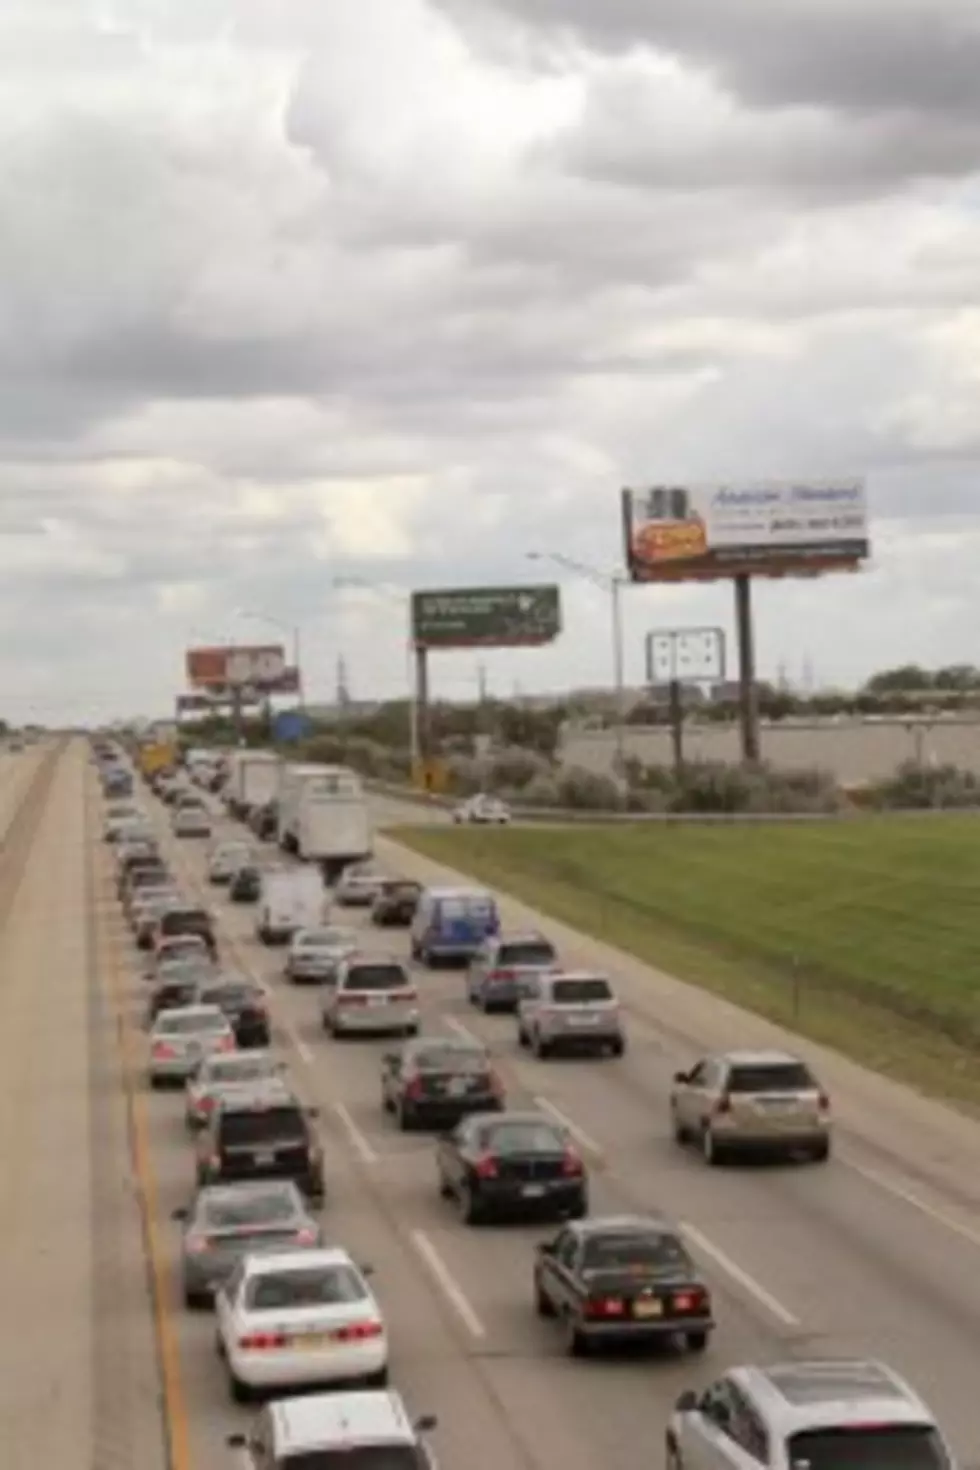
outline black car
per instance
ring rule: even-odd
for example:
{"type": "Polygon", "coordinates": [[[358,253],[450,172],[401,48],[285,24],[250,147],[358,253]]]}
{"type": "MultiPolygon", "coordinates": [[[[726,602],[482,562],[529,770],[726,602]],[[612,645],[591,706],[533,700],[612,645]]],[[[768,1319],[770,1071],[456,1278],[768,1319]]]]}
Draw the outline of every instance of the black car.
{"type": "Polygon", "coordinates": [[[228,891],[231,901],[239,903],[253,903],[258,901],[261,893],[261,871],[256,865],[248,864],[236,870],[231,878],[228,891]]]}
{"type": "Polygon", "coordinates": [[[196,1171],[199,1186],[259,1179],[292,1179],[308,1199],[316,1203],[322,1202],[324,1194],[323,1157],[310,1120],[317,1116],[316,1110],[305,1109],[281,1080],[266,1080],[223,1093],[199,1137],[196,1171]]]}
{"type": "Polygon", "coordinates": [[[412,1040],[384,1054],[382,1060],[382,1099],[385,1110],[393,1113],[403,1132],[415,1127],[436,1126],[448,1128],[470,1113],[500,1111],[504,1104],[504,1091],[485,1048],[459,1039],[440,1037],[424,1037],[412,1040]]]}
{"type": "Polygon", "coordinates": [[[265,994],[257,982],[234,975],[219,975],[203,983],[198,990],[196,1003],[203,1005],[215,1005],[225,1014],[234,1031],[237,1044],[241,1048],[267,1047],[270,1041],[270,1026],[265,994]]]}
{"type": "Polygon", "coordinates": [[[474,1224],[496,1217],[534,1217],[583,1218],[588,1210],[588,1180],[583,1162],[563,1129],[543,1114],[531,1112],[473,1114],[440,1138],[436,1153],[440,1194],[459,1203],[465,1223],[474,1224]]]}
{"type": "Polygon", "coordinates": [[[422,893],[422,884],[410,880],[393,879],[384,881],[372,904],[371,913],[372,924],[383,927],[407,927],[411,925],[422,893]]]}
{"type": "Polygon", "coordinates": [[[183,1008],[195,1004],[198,990],[198,980],[188,975],[161,980],[151,992],[147,1008],[147,1026],[150,1028],[160,1013],[166,1010],[183,1008]]]}
{"type": "Polygon", "coordinates": [[[271,841],[276,837],[278,829],[278,806],[276,802],[271,802],[255,808],[251,813],[248,820],[248,825],[260,841],[271,841]]]}
{"type": "Polygon", "coordinates": [[[195,936],[202,939],[212,957],[217,956],[217,944],[212,917],[205,908],[183,904],[176,904],[161,915],[157,933],[159,939],[164,940],[184,935],[195,936]]]}
{"type": "Polygon", "coordinates": [[[120,900],[128,913],[130,903],[133,897],[142,890],[163,888],[171,884],[172,880],[165,865],[157,861],[149,861],[144,864],[139,864],[128,869],[124,876],[120,893],[120,900]]]}
{"type": "Polygon", "coordinates": [[[564,1226],[554,1240],[538,1246],[534,1270],[535,1305],[539,1316],[560,1320],[570,1354],[583,1355],[595,1345],[664,1340],[695,1352],[704,1351],[714,1326],[710,1294],[676,1229],[664,1220],[640,1217],[593,1218],[564,1226]]]}

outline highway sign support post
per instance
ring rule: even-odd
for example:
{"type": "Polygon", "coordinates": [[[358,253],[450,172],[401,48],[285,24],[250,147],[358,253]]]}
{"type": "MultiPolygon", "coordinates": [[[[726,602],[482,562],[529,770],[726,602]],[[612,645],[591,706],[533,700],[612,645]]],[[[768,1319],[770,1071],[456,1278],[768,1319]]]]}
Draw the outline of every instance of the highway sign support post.
{"type": "Polygon", "coordinates": [[[716,627],[651,630],[646,639],[647,682],[653,687],[667,687],[669,700],[669,714],[675,771],[679,776],[684,766],[684,719],[683,682],[719,682],[725,679],[726,646],[724,631],[716,627]]]}

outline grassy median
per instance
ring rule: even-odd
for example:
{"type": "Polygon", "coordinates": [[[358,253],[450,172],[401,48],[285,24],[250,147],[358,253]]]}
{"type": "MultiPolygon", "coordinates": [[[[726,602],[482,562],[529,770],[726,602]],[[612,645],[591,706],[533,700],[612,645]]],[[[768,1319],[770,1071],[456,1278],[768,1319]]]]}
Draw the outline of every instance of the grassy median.
{"type": "Polygon", "coordinates": [[[980,819],[952,816],[815,823],[484,829],[398,828],[389,834],[410,848],[475,877],[656,966],[778,1021],[927,1091],[980,1108],[980,819]]]}

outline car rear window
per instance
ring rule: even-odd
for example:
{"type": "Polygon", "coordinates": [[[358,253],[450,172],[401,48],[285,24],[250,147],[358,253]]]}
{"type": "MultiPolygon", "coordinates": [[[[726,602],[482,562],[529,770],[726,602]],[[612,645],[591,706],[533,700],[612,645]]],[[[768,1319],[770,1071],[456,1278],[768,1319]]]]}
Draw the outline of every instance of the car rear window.
{"type": "Polygon", "coordinates": [[[627,1232],[618,1233],[612,1232],[587,1239],[583,1250],[583,1268],[587,1270],[606,1271],[638,1269],[660,1271],[674,1269],[691,1269],[691,1262],[683,1245],[676,1235],[665,1232],[627,1232]]]}
{"type": "Polygon", "coordinates": [[[609,982],[603,978],[561,979],[553,983],[552,997],[557,1004],[582,1004],[612,1000],[613,995],[609,982]]]}
{"type": "Polygon", "coordinates": [[[306,1122],[302,1111],[293,1104],[265,1107],[256,1107],[222,1114],[220,1126],[222,1141],[232,1146],[254,1142],[262,1143],[274,1140],[282,1142],[297,1142],[306,1140],[306,1122]]]}
{"type": "Polygon", "coordinates": [[[554,963],[557,958],[555,948],[545,941],[516,941],[502,944],[498,951],[498,963],[503,966],[548,966],[554,963]]]}
{"type": "Polygon", "coordinates": [[[259,1275],[248,1283],[246,1301],[249,1309],[255,1311],[284,1311],[299,1308],[352,1304],[365,1300],[367,1293],[359,1275],[347,1265],[324,1268],[295,1269],[259,1275]]]}
{"type": "Polygon", "coordinates": [[[731,1069],[727,1084],[727,1091],[741,1094],[796,1092],[815,1089],[816,1084],[808,1069],[801,1063],[792,1062],[755,1065],[740,1065],[731,1069]]]}
{"type": "Polygon", "coordinates": [[[476,1074],[486,1071],[489,1063],[488,1054],[481,1049],[434,1044],[414,1053],[411,1059],[420,1071],[450,1072],[468,1074],[476,1074]]]}
{"type": "Polygon", "coordinates": [[[271,1225],[291,1222],[297,1215],[297,1202],[292,1193],[281,1189],[261,1193],[250,1190],[238,1196],[230,1195],[204,1201],[202,1211],[208,1227],[225,1228],[255,1225],[271,1225]]]}
{"type": "Polygon", "coordinates": [[[474,894],[442,899],[439,904],[438,913],[441,918],[448,921],[459,920],[482,921],[491,919],[495,911],[492,901],[484,896],[474,894]]]}
{"type": "Polygon", "coordinates": [[[283,1470],[429,1470],[430,1461],[416,1446],[404,1444],[390,1445],[373,1445],[347,1446],[337,1449],[317,1449],[288,1454],[282,1461],[283,1470]]]}
{"type": "Polygon", "coordinates": [[[217,986],[209,986],[201,992],[201,1003],[221,1006],[239,1006],[246,1005],[255,1000],[262,994],[258,986],[244,983],[240,984],[224,984],[217,986]]]}
{"type": "Polygon", "coordinates": [[[941,1439],[934,1426],[898,1424],[855,1427],[827,1428],[801,1432],[788,1438],[787,1459],[793,1470],[948,1470],[949,1460],[941,1439]]]}
{"type": "Polygon", "coordinates": [[[161,929],[164,934],[177,934],[190,931],[196,932],[210,929],[210,918],[204,910],[180,909],[182,910],[171,910],[161,917],[161,929]]]}
{"type": "Polygon", "coordinates": [[[361,991],[383,991],[406,988],[410,983],[407,973],[401,966],[394,964],[359,964],[348,969],[344,989],[361,991]]]}
{"type": "Polygon", "coordinates": [[[481,1145],[493,1153],[500,1155],[532,1153],[564,1153],[566,1143],[558,1130],[544,1122],[528,1121],[524,1122],[507,1122],[489,1126],[480,1131],[481,1145]]]}
{"type": "Polygon", "coordinates": [[[212,1014],[200,1014],[169,1017],[165,1015],[160,1020],[158,1029],[169,1034],[188,1034],[192,1033],[224,1030],[227,1025],[225,1018],[220,1012],[212,1014]]]}
{"type": "Polygon", "coordinates": [[[244,1054],[234,1055],[214,1058],[206,1065],[204,1081],[218,1084],[245,1082],[276,1077],[275,1064],[271,1058],[244,1054]]]}

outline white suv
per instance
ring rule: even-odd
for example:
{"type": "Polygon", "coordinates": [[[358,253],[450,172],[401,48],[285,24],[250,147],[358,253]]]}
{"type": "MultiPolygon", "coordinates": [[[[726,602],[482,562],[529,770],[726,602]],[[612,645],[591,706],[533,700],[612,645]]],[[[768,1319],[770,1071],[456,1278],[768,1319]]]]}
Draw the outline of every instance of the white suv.
{"type": "Polygon", "coordinates": [[[539,1059],[559,1052],[610,1053],[615,1056],[624,1055],[626,1044],[619,1004],[608,977],[587,973],[557,971],[525,975],[522,984],[522,995],[517,1004],[517,1027],[519,1044],[530,1048],[539,1059]]]}
{"type": "Polygon", "coordinates": [[[700,1393],[688,1389],[678,1399],[666,1433],[667,1470],[744,1470],[747,1465],[767,1466],[774,1470],[839,1470],[840,1466],[895,1470],[954,1470],[955,1461],[932,1415],[915,1391],[891,1369],[880,1362],[842,1359],[789,1362],[768,1367],[742,1366],[733,1368],[700,1393]]]}
{"type": "Polygon", "coordinates": [[[235,1433],[227,1437],[228,1445],[239,1452],[237,1462],[242,1470],[291,1470],[295,1466],[321,1466],[328,1470],[343,1470],[346,1466],[369,1467],[376,1464],[387,1470],[436,1470],[436,1463],[422,1438],[436,1427],[436,1418],[430,1415],[411,1420],[399,1393],[390,1390],[311,1394],[268,1403],[259,1414],[249,1434],[235,1433]]]}

